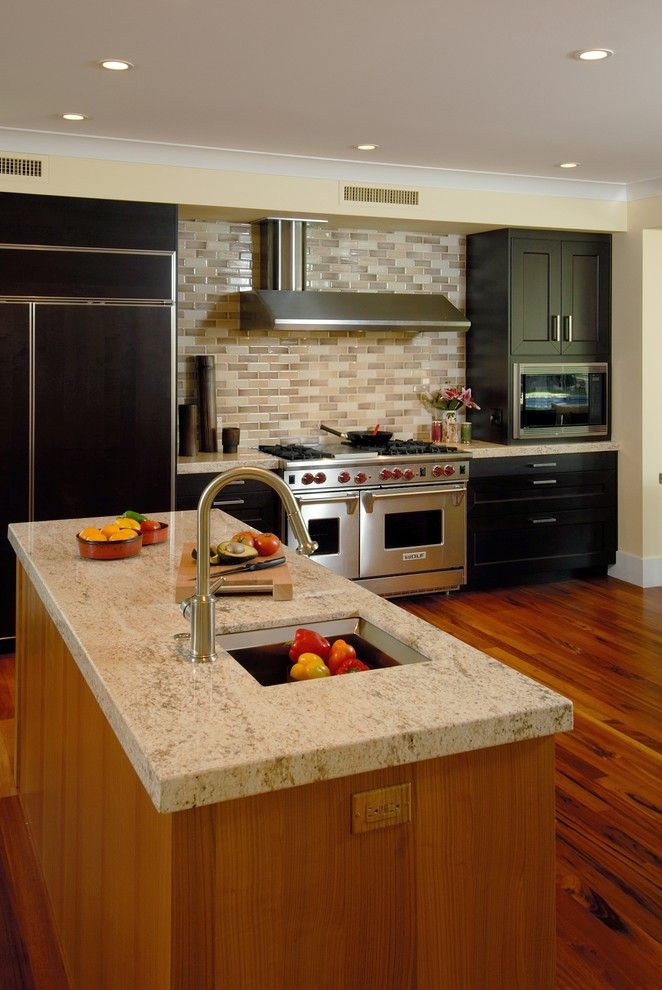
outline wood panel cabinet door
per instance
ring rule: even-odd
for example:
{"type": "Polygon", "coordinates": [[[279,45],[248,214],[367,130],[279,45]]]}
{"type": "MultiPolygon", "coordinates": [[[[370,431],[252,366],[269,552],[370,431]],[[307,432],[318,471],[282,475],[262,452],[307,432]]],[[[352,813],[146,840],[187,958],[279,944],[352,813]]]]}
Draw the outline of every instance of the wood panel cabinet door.
{"type": "Polygon", "coordinates": [[[567,240],[540,238],[513,238],[511,248],[511,351],[512,355],[597,357],[609,355],[610,344],[610,244],[597,239],[567,240]]]}
{"type": "Polygon", "coordinates": [[[172,308],[168,306],[129,305],[41,304],[35,305],[34,382],[35,434],[34,459],[34,516],[36,520],[89,516],[112,516],[129,508],[150,513],[171,509],[174,485],[173,442],[172,308]]]}
{"type": "Polygon", "coordinates": [[[599,241],[581,241],[563,242],[562,249],[561,283],[562,287],[561,310],[562,325],[561,340],[561,350],[564,355],[591,356],[608,355],[610,348],[610,256],[609,245],[599,241]]]}
{"type": "Polygon", "coordinates": [[[15,556],[7,538],[8,523],[28,520],[29,504],[28,484],[29,472],[29,319],[30,309],[28,304],[0,304],[0,653],[6,640],[7,650],[11,648],[14,626],[15,594],[15,556]]]}
{"type": "Polygon", "coordinates": [[[513,239],[511,249],[511,354],[551,356],[560,354],[561,276],[561,242],[544,239],[513,239]]]}

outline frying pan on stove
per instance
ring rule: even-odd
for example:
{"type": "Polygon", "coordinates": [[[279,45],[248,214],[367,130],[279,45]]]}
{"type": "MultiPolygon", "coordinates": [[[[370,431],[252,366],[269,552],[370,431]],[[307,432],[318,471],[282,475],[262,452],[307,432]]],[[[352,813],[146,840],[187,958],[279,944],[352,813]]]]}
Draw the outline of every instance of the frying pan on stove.
{"type": "Polygon", "coordinates": [[[392,437],[394,433],[378,430],[342,432],[321,423],[320,430],[336,435],[346,440],[353,446],[379,447],[385,446],[392,437]]]}

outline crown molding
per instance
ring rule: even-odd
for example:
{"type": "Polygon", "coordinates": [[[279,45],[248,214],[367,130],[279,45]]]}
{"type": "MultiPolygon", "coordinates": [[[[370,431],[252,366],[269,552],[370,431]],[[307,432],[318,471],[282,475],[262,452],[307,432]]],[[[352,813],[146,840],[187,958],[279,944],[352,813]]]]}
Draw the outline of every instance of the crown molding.
{"type": "Polygon", "coordinates": [[[354,181],[422,187],[590,199],[614,202],[627,201],[631,186],[637,187],[636,199],[659,194],[653,190],[657,183],[662,189],[662,178],[631,184],[576,179],[425,167],[375,162],[365,163],[341,159],[325,159],[153,142],[0,127],[0,149],[13,152],[155,165],[354,181]]]}

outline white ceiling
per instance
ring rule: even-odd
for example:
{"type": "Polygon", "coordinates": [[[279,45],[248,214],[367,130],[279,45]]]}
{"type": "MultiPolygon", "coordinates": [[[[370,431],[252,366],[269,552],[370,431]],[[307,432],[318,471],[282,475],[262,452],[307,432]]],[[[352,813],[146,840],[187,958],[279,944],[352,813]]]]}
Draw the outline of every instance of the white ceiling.
{"type": "Polygon", "coordinates": [[[0,46],[0,129],[136,140],[196,149],[226,149],[327,160],[391,163],[402,166],[629,183],[662,177],[662,0],[328,0],[112,0],[20,0],[4,5],[0,46]],[[617,54],[602,63],[583,63],[570,56],[577,48],[610,47],[617,54]],[[94,63],[109,55],[134,61],[136,69],[123,73],[101,71],[94,63]],[[57,116],[72,109],[89,115],[89,120],[73,125],[57,116]],[[359,153],[352,146],[369,140],[381,146],[374,153],[359,153]],[[583,167],[564,173],[557,163],[578,160],[583,167]]]}

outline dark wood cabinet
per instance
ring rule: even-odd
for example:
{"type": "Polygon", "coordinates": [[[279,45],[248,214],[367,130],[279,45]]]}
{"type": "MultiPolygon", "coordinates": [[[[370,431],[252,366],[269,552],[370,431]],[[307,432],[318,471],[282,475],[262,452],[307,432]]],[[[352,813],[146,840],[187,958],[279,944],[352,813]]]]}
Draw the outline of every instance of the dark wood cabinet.
{"type": "Polygon", "coordinates": [[[471,416],[475,437],[503,443],[512,441],[513,364],[526,359],[565,362],[569,360],[608,361],[610,356],[611,296],[611,235],[503,229],[470,235],[467,239],[467,315],[472,324],[467,337],[467,380],[477,396],[482,409],[471,416]]]}
{"type": "Polygon", "coordinates": [[[557,579],[589,572],[602,574],[614,563],[617,544],[617,456],[615,452],[592,452],[585,454],[565,454],[476,459],[471,464],[468,490],[467,555],[468,587],[474,588],[557,579]]]}
{"type": "MultiPolygon", "coordinates": [[[[213,505],[244,523],[263,532],[272,532],[284,538],[281,503],[275,492],[268,486],[256,481],[240,479],[227,485],[216,496],[213,505]]],[[[177,475],[176,498],[177,509],[182,510],[196,509],[202,490],[218,475],[211,473],[181,474],[177,475]]]]}
{"type": "Polygon", "coordinates": [[[558,238],[534,238],[513,236],[511,242],[511,302],[510,351],[512,355],[532,357],[577,356],[595,358],[608,356],[610,345],[610,246],[608,241],[597,239],[562,240],[558,238]]]}
{"type": "Polygon", "coordinates": [[[176,212],[175,206],[7,194],[0,194],[0,497],[0,650],[12,649],[14,628],[14,556],[5,535],[10,522],[89,516],[107,517],[130,508],[152,512],[170,510],[174,501],[174,396],[176,212]]]}

